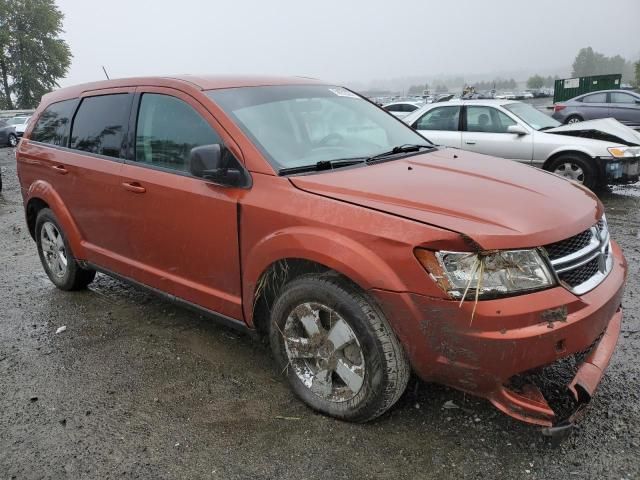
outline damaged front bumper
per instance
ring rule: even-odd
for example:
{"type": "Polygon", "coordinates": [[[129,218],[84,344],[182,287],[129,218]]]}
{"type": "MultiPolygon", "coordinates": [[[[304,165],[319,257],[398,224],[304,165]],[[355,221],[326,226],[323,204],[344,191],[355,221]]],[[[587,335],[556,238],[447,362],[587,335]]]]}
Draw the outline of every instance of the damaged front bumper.
{"type": "Polygon", "coordinates": [[[498,389],[489,399],[498,409],[517,419],[545,427],[543,433],[550,436],[564,432],[579,419],[585,407],[590,401],[609,363],[615,349],[621,329],[622,311],[620,307],[615,313],[605,330],[590,347],[583,351],[535,371],[519,375],[511,379],[508,384],[498,389]],[[563,386],[562,377],[574,367],[576,375],[563,386]]]}
{"type": "Polygon", "coordinates": [[[604,179],[604,183],[608,185],[627,184],[636,183],[640,178],[640,159],[637,158],[628,160],[619,160],[607,157],[608,158],[600,158],[600,163],[601,173],[604,179]]]}
{"type": "Polygon", "coordinates": [[[406,292],[373,291],[405,347],[414,370],[423,380],[440,383],[487,399],[501,411],[522,421],[547,428],[549,433],[555,433],[575,421],[594,393],[611,358],[619,335],[622,315],[621,304],[627,267],[619,247],[612,241],[613,266],[607,277],[594,289],[578,297],[562,286],[529,294],[479,302],[465,301],[460,308],[459,302],[428,297],[406,292]],[[561,378],[550,381],[551,393],[540,380],[549,380],[555,366],[565,363],[561,378]],[[471,314],[475,307],[475,314],[472,321],[471,314]]]}

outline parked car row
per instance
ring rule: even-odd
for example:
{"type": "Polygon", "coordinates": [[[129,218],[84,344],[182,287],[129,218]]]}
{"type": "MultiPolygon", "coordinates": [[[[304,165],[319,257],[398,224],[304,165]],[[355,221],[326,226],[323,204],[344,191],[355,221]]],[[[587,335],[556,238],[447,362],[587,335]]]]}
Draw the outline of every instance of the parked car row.
{"type": "Polygon", "coordinates": [[[518,161],[539,167],[583,184],[592,189],[606,185],[638,182],[640,153],[640,134],[613,119],[604,119],[563,126],[556,120],[525,103],[505,100],[481,100],[459,101],[427,105],[404,117],[404,121],[431,141],[437,144],[518,161]]]}
{"type": "MultiPolygon", "coordinates": [[[[614,351],[621,327],[621,300],[627,268],[620,248],[610,239],[603,206],[592,192],[565,179],[507,160],[435,146],[417,132],[349,89],[308,79],[205,77],[151,78],[106,81],[62,89],[45,96],[16,153],[27,224],[47,276],[62,291],[87,287],[98,270],[144,287],[234,327],[268,337],[278,366],[297,396],[315,410],[346,420],[363,422],[381,415],[401,397],[413,369],[423,380],[439,382],[485,398],[506,414],[538,426],[563,429],[591,398],[614,351]],[[590,368],[577,370],[565,389],[570,410],[554,410],[527,372],[562,361],[581,352],[590,368]]],[[[407,122],[440,143],[491,149],[509,158],[518,150],[531,161],[547,130],[558,123],[515,102],[457,103],[424,106],[407,122]]],[[[612,159],[633,151],[621,142],[607,149],[602,142],[557,134],[559,139],[601,143],[612,159]]]]}

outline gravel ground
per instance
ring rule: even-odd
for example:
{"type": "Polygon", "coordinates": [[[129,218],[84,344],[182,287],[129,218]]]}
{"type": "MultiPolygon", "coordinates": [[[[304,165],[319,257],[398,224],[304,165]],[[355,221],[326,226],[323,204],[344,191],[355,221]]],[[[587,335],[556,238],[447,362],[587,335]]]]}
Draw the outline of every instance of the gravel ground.
{"type": "Polygon", "coordinates": [[[0,479],[217,478],[231,479],[422,478],[599,478],[640,479],[640,363],[640,319],[636,289],[639,279],[640,185],[621,188],[603,196],[613,237],[621,243],[631,267],[624,303],[625,317],[619,347],[586,416],[573,436],[554,446],[535,429],[504,416],[486,402],[443,387],[412,380],[408,391],[390,413],[367,425],[348,424],[313,413],[294,398],[263,345],[162,300],[100,274],[86,292],[67,293],[56,290],[44,274],[25,225],[12,150],[3,148],[0,153],[4,190],[0,195],[0,479]],[[446,409],[442,406],[450,400],[462,408],[446,409]],[[63,333],[55,334],[59,326],[67,326],[63,333]]]}

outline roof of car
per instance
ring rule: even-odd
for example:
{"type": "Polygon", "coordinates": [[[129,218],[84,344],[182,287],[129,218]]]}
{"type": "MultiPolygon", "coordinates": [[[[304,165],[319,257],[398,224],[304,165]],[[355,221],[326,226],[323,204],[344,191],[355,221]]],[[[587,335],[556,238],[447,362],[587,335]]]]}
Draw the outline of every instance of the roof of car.
{"type": "Polygon", "coordinates": [[[199,90],[205,90],[257,86],[288,85],[327,84],[317,79],[302,77],[289,77],[246,75],[173,75],[169,76],[137,77],[106,80],[76,85],[57,90],[43,97],[50,101],[58,101],[67,98],[73,98],[89,91],[136,86],[148,86],[175,87],[180,85],[199,90]]]}
{"type": "Polygon", "coordinates": [[[445,102],[435,102],[426,105],[430,107],[436,106],[453,105],[471,105],[484,104],[488,105],[501,106],[514,103],[523,103],[515,100],[503,99],[468,99],[464,100],[460,99],[452,99],[445,102]]]}
{"type": "Polygon", "coordinates": [[[401,101],[395,101],[387,103],[383,106],[387,106],[401,104],[407,104],[419,106],[424,104],[424,102],[408,100],[403,100],[401,101]]]}

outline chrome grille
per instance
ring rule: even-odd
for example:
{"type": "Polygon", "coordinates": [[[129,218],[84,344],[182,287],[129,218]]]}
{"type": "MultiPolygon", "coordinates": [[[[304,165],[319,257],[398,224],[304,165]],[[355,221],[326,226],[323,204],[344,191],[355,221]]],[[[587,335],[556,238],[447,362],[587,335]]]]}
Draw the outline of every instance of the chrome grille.
{"type": "Polygon", "coordinates": [[[596,287],[608,274],[612,266],[612,261],[610,251],[610,240],[606,219],[603,217],[591,228],[565,240],[548,245],[544,247],[557,278],[563,285],[577,295],[581,295],[596,287]]]}
{"type": "Polygon", "coordinates": [[[558,259],[575,252],[589,245],[592,238],[592,233],[591,228],[585,231],[568,239],[545,246],[548,255],[551,260],[558,259]]]}
{"type": "Polygon", "coordinates": [[[559,274],[558,277],[563,281],[572,287],[576,287],[593,277],[598,271],[598,258],[595,258],[587,263],[574,269],[559,274]]]}

